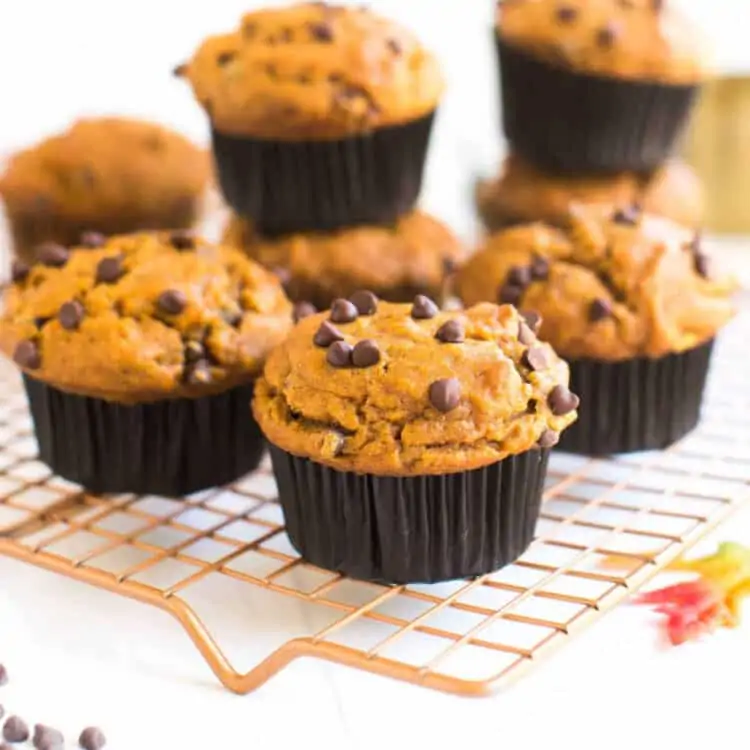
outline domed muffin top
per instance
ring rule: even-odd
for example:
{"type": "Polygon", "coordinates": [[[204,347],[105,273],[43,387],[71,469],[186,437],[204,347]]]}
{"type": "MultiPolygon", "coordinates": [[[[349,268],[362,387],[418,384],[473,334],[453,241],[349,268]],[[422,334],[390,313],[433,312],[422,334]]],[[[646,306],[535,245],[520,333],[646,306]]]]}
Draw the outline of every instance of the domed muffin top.
{"type": "Polygon", "coordinates": [[[70,249],[50,243],[38,247],[35,264],[13,263],[13,284],[7,289],[0,325],[0,349],[29,375],[63,391],[121,402],[140,402],[172,397],[192,397],[223,390],[259,374],[268,351],[284,337],[291,326],[291,305],[275,277],[233,249],[212,245],[188,232],[140,233],[108,238],[93,234],[84,238],[81,246],[70,249]]]}
{"type": "Polygon", "coordinates": [[[483,304],[461,312],[443,312],[429,298],[418,296],[412,304],[396,304],[380,301],[370,292],[360,291],[347,300],[336,300],[329,311],[303,318],[284,343],[271,354],[256,387],[253,409],[256,418],[269,441],[286,451],[342,470],[385,475],[451,473],[480,467],[538,446],[552,447],[561,431],[575,420],[578,398],[568,390],[568,367],[548,345],[538,340],[534,331],[514,307],[483,304]]]}
{"type": "Polygon", "coordinates": [[[434,110],[445,86],[437,59],[422,46],[413,34],[399,25],[362,8],[314,2],[247,13],[236,31],[206,39],[189,62],[176,68],[176,74],[186,77],[216,129],[224,134],[274,139],[335,139],[421,118],[434,110]]]}

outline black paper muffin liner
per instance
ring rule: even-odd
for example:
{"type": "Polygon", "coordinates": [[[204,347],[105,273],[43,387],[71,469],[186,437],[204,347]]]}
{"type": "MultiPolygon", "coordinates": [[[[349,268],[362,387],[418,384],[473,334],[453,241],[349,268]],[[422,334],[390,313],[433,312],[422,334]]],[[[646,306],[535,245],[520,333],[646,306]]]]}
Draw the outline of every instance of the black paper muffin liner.
{"type": "Polygon", "coordinates": [[[593,456],[600,456],[639,451],[664,449],[691,432],[697,425],[714,342],[710,342],[683,353],[673,354],[657,359],[638,358],[613,363],[590,360],[569,360],[571,389],[581,398],[577,421],[563,432],[557,448],[562,451],[593,456]]]}
{"type": "Polygon", "coordinates": [[[270,452],[290,541],[306,561],[316,566],[363,580],[391,583],[435,582],[490,573],[517,559],[531,544],[540,508],[549,451],[535,449],[479,469],[457,473],[408,477],[380,476],[338,471],[270,445],[270,452]]]}
{"type": "Polygon", "coordinates": [[[651,171],[661,164],[676,150],[699,89],[698,85],[668,85],[620,80],[571,72],[535,59],[509,45],[495,34],[500,73],[503,127],[507,138],[515,149],[531,162],[554,172],[596,173],[628,171],[651,171]]]}
{"type": "Polygon", "coordinates": [[[212,129],[213,149],[221,188],[225,198],[237,214],[251,221],[260,233],[270,236],[309,231],[327,231],[360,224],[390,224],[415,207],[421,189],[423,172],[435,112],[407,124],[376,129],[370,133],[338,140],[289,142],[230,136],[212,129]]]}
{"type": "Polygon", "coordinates": [[[223,393],[192,399],[168,399],[130,406],[63,392],[25,375],[24,381],[39,448],[39,456],[55,473],[96,493],[123,493],[152,494],[177,497],[233,481],[257,468],[265,447],[262,433],[250,414],[253,384],[239,386],[223,393]]]}

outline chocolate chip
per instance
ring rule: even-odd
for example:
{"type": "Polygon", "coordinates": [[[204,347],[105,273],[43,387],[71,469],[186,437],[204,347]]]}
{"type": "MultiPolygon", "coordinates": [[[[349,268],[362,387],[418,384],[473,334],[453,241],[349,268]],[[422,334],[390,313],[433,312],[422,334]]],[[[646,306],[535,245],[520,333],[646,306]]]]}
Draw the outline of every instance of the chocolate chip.
{"type": "Polygon", "coordinates": [[[539,256],[534,256],[530,268],[531,280],[544,280],[548,278],[549,274],[549,263],[546,258],[539,256]]]}
{"type": "Polygon", "coordinates": [[[387,42],[388,49],[395,55],[398,56],[402,55],[403,49],[401,43],[396,39],[391,38],[387,42]]]}
{"type": "Polygon", "coordinates": [[[598,30],[596,37],[598,46],[607,49],[612,47],[619,34],[619,27],[612,23],[610,23],[598,30]]]}
{"type": "Polygon", "coordinates": [[[456,408],[460,402],[461,392],[460,382],[455,378],[439,379],[432,383],[429,388],[429,401],[439,412],[446,413],[456,408]]]}
{"type": "Polygon", "coordinates": [[[332,322],[342,324],[353,322],[357,319],[358,315],[357,307],[350,300],[339,298],[332,302],[329,318],[332,322]]]}
{"type": "Polygon", "coordinates": [[[40,724],[35,725],[33,740],[33,746],[38,750],[55,750],[61,748],[64,744],[64,738],[62,734],[59,730],[40,724]]]}
{"type": "Polygon", "coordinates": [[[200,342],[192,340],[185,343],[184,352],[184,357],[186,362],[195,362],[201,359],[205,358],[205,348],[200,342]]]}
{"type": "Polygon", "coordinates": [[[327,362],[332,366],[338,368],[344,368],[349,366],[352,361],[352,348],[346,341],[335,341],[329,348],[326,357],[327,362]]]}
{"type": "Polygon", "coordinates": [[[553,414],[557,416],[562,416],[567,414],[576,409],[580,402],[578,396],[573,393],[564,385],[556,385],[549,394],[548,399],[548,403],[553,414]]]}
{"type": "Polygon", "coordinates": [[[618,208],[614,213],[612,217],[612,221],[617,224],[632,226],[637,225],[640,218],[640,207],[636,204],[631,205],[631,206],[623,208],[618,208]]]}
{"type": "Polygon", "coordinates": [[[538,334],[542,323],[542,316],[537,312],[532,310],[530,311],[522,311],[521,314],[527,324],[535,334],[538,334]]]}
{"type": "Polygon", "coordinates": [[[30,736],[29,729],[26,723],[17,716],[11,716],[6,721],[3,727],[3,737],[7,742],[14,743],[19,743],[26,742],[30,736]]]}
{"type": "Polygon", "coordinates": [[[545,429],[542,433],[538,441],[539,447],[546,449],[551,448],[559,442],[559,434],[554,431],[549,429],[545,429]]]}
{"type": "Polygon", "coordinates": [[[171,244],[175,249],[182,250],[190,250],[195,248],[195,237],[193,233],[187,230],[179,230],[171,233],[169,239],[171,244]]]}
{"type": "Polygon", "coordinates": [[[218,66],[223,67],[230,63],[236,56],[236,52],[232,51],[223,51],[217,55],[216,61],[218,66]]]}
{"type": "Polygon", "coordinates": [[[185,294],[179,290],[168,289],[161,293],[157,299],[157,305],[161,311],[169,315],[179,315],[185,308],[187,301],[185,294]]]}
{"type": "Polygon", "coordinates": [[[526,346],[530,346],[537,340],[534,331],[523,321],[519,321],[518,334],[518,339],[520,343],[526,346]]]}
{"type": "Polygon", "coordinates": [[[314,305],[308,302],[303,301],[295,304],[293,310],[293,320],[296,324],[301,320],[312,315],[316,314],[317,311],[314,305]]]}
{"type": "Polygon", "coordinates": [[[523,295],[524,290],[521,287],[506,283],[501,286],[498,295],[498,301],[503,304],[508,304],[517,305],[520,301],[523,295]]]}
{"type": "Polygon", "coordinates": [[[699,275],[704,278],[708,278],[710,274],[710,266],[711,264],[709,256],[702,252],[698,251],[694,253],[694,268],[699,275]]]}
{"type": "Polygon", "coordinates": [[[212,375],[209,363],[206,359],[199,359],[188,364],[185,369],[184,376],[187,383],[191,385],[204,385],[211,382],[212,375]]]}
{"type": "Polygon", "coordinates": [[[343,336],[337,328],[327,321],[323,321],[314,336],[313,341],[316,346],[324,348],[331,346],[334,343],[343,340],[343,336]]]}
{"type": "Polygon", "coordinates": [[[524,289],[531,281],[532,276],[530,268],[523,266],[512,266],[509,270],[506,276],[506,284],[524,289]]]}
{"type": "Polygon", "coordinates": [[[577,8],[567,5],[560,5],[556,10],[556,17],[558,21],[564,24],[571,23],[577,18],[578,14],[577,8]]]}
{"type": "Polygon", "coordinates": [[[349,299],[351,303],[355,306],[359,314],[365,316],[372,315],[377,311],[378,303],[378,299],[376,295],[370,291],[366,290],[360,290],[351,295],[349,299]]]}
{"type": "Polygon", "coordinates": [[[222,319],[230,326],[234,327],[238,327],[243,320],[243,312],[237,309],[224,309],[221,314],[222,319]]]}
{"type": "Polygon", "coordinates": [[[175,66],[172,71],[173,76],[178,77],[183,77],[187,72],[188,66],[186,63],[182,63],[175,66]]]}
{"type": "Polygon", "coordinates": [[[9,676],[6,667],[0,663],[0,687],[9,684],[9,676]]]}
{"type": "Polygon", "coordinates": [[[111,284],[117,282],[125,273],[123,266],[123,257],[118,255],[105,258],[99,261],[96,271],[96,283],[100,283],[111,284]]]}
{"type": "Polygon", "coordinates": [[[56,243],[49,242],[43,244],[36,249],[36,257],[37,261],[45,266],[59,268],[65,266],[69,259],[69,251],[64,247],[56,243]]]}
{"type": "Polygon", "coordinates": [[[588,315],[590,322],[598,322],[611,316],[613,311],[611,303],[607,299],[597,298],[592,301],[589,307],[588,315]]]}
{"type": "Polygon", "coordinates": [[[85,310],[82,304],[76,300],[64,303],[61,307],[58,313],[58,319],[62,327],[67,330],[72,331],[78,329],[85,315],[85,310]]]}
{"type": "Polygon", "coordinates": [[[23,340],[16,346],[13,357],[15,363],[24,369],[34,370],[41,367],[41,356],[38,347],[33,341],[27,340],[23,340]]]}
{"type": "Polygon", "coordinates": [[[83,750],[101,750],[106,744],[106,738],[102,731],[96,727],[89,727],[84,729],[79,738],[79,744],[83,750]]]}
{"type": "Polygon", "coordinates": [[[104,234],[94,231],[86,231],[81,235],[80,242],[81,246],[88,249],[96,249],[102,247],[106,242],[106,238],[104,234]]]}
{"type": "Polygon", "coordinates": [[[311,23],[309,27],[312,36],[316,41],[324,43],[332,42],[334,37],[333,30],[330,24],[323,22],[311,23]]]}
{"type": "Polygon", "coordinates": [[[24,281],[28,276],[30,272],[30,266],[22,261],[17,259],[12,261],[11,272],[11,278],[14,283],[19,283],[24,281]]]}
{"type": "Polygon", "coordinates": [[[465,341],[465,334],[464,327],[460,321],[455,319],[451,319],[442,324],[435,334],[436,339],[444,343],[461,343],[465,341]]]}
{"type": "Polygon", "coordinates": [[[379,348],[375,341],[367,339],[359,342],[354,346],[351,355],[351,361],[355,368],[364,368],[373,366],[380,361],[381,355],[379,348]]]}
{"type": "Polygon", "coordinates": [[[414,299],[411,311],[411,317],[418,320],[425,319],[431,319],[440,311],[436,303],[425,295],[417,295],[414,299]]]}
{"type": "Polygon", "coordinates": [[[537,371],[546,369],[549,365],[549,363],[546,351],[540,347],[531,347],[523,354],[523,362],[531,371],[537,371]]]}

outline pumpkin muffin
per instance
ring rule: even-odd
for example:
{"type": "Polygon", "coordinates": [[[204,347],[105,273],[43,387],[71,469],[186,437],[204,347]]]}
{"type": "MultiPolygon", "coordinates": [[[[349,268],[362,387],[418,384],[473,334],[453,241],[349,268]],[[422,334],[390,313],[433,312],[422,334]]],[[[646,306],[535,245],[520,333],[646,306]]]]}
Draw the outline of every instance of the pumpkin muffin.
{"type": "Polygon", "coordinates": [[[504,130],[515,150],[547,170],[569,172],[653,171],[674,152],[701,84],[710,76],[709,57],[703,36],[670,0],[516,0],[497,5],[496,36],[502,91],[504,130]]]}
{"type": "Polygon", "coordinates": [[[291,305],[275,277],[233,249],[209,244],[185,231],[172,233],[139,233],[103,239],[72,248],[50,243],[40,247],[33,265],[16,260],[0,323],[0,350],[15,361],[23,374],[42,459],[57,473],[95,492],[128,492],[180,495],[236,479],[256,467],[263,449],[262,435],[246,414],[255,378],[261,371],[267,352],[282,340],[291,326],[291,305]]]}
{"type": "Polygon", "coordinates": [[[276,273],[281,278],[288,295],[293,301],[309,303],[319,309],[326,309],[336,298],[345,297],[362,288],[370,289],[384,300],[408,302],[417,294],[424,294],[443,301],[455,269],[466,257],[466,248],[446,225],[426,213],[415,211],[401,218],[393,226],[366,226],[325,233],[297,234],[279,238],[264,238],[257,235],[249,223],[233,216],[225,228],[223,243],[240,248],[253,259],[276,273]]]}
{"type": "Polygon", "coordinates": [[[489,299],[510,302],[539,318],[540,335],[571,363],[571,385],[583,402],[579,421],[565,434],[561,448],[590,455],[665,448],[691,430],[697,423],[713,342],[719,331],[733,316],[734,279],[722,276],[702,245],[700,235],[662,218],[642,214],[631,207],[614,210],[574,207],[566,231],[539,223],[511,228],[490,236],[484,245],[457,274],[456,291],[466,305],[489,299]]]}
{"type": "Polygon", "coordinates": [[[504,162],[501,172],[495,179],[478,182],[475,194],[477,208],[484,226],[491,232],[516,224],[540,221],[559,226],[566,226],[571,205],[578,204],[619,205],[638,205],[644,212],[667,218],[689,227],[700,227],[704,216],[704,191],[700,180],[692,168],[680,161],[669,162],[652,174],[621,173],[616,175],[601,175],[571,176],[551,174],[542,171],[518,155],[512,154],[504,162]]]}
{"type": "Polygon", "coordinates": [[[206,39],[188,62],[176,68],[176,74],[186,79],[210,119],[220,182],[228,202],[239,215],[254,221],[265,234],[332,229],[357,224],[391,222],[414,206],[421,187],[423,168],[433,117],[445,85],[437,60],[407,29],[364,8],[311,3],[248,12],[234,31],[206,39]]]}
{"type": "Polygon", "coordinates": [[[329,311],[304,318],[269,358],[255,392],[252,410],[268,441],[290,540],[312,564],[359,578],[389,582],[439,581],[490,572],[519,557],[531,541],[539,510],[549,449],[576,417],[577,398],[568,388],[568,367],[547,344],[540,341],[514,307],[483,304],[458,312],[441,312],[434,301],[418,295],[411,304],[384,303],[369,291],[359,291],[347,299],[336,300],[329,311]]]}
{"type": "Polygon", "coordinates": [[[44,242],[56,242],[65,245],[78,243],[85,231],[112,234],[139,230],[188,229],[199,217],[211,175],[210,155],[175,132],[154,123],[124,118],[105,117],[79,120],[68,129],[12,156],[0,180],[0,191],[8,216],[16,254],[26,260],[32,260],[35,247],[44,242]]]}

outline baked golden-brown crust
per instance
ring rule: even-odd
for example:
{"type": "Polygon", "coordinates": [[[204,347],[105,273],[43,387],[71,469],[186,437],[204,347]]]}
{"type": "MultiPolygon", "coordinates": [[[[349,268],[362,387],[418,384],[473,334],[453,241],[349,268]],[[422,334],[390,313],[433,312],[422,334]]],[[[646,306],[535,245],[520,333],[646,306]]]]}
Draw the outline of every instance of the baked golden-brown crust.
{"type": "Polygon", "coordinates": [[[509,44],[549,63],[584,73],[627,80],[658,82],[670,85],[692,85],[708,76],[710,62],[705,41],[699,29],[685,17],[671,0],[509,0],[499,4],[496,19],[498,33],[509,44]]]}
{"type": "Polygon", "coordinates": [[[540,223],[515,227],[492,235],[456,276],[456,291],[467,305],[484,300],[510,299],[524,311],[533,310],[542,315],[541,336],[552,344],[562,357],[615,361],[636,357],[657,357],[690,349],[711,339],[735,313],[731,296],[737,286],[732,278],[721,276],[704,250],[696,233],[664,219],[628,211],[611,212],[601,209],[575,207],[566,232],[540,223]]]}
{"type": "Polygon", "coordinates": [[[198,237],[183,233],[141,233],[113,237],[93,247],[67,249],[58,245],[43,245],[33,266],[15,262],[13,271],[15,280],[6,293],[0,327],[0,350],[31,376],[64,391],[121,402],[138,402],[175,397],[193,397],[226,389],[259,374],[268,351],[282,340],[291,326],[291,306],[276,278],[234,249],[211,245],[198,237]]]}
{"type": "Polygon", "coordinates": [[[328,5],[324,3],[305,3],[282,8],[259,10],[245,15],[236,31],[206,39],[189,62],[178,67],[176,73],[187,78],[216,129],[223,133],[273,139],[334,139],[415,120],[435,110],[444,85],[437,59],[422,46],[413,34],[399,25],[362,8],[328,5]]]}
{"type": "Polygon", "coordinates": [[[486,228],[493,231],[515,224],[540,221],[560,226],[567,224],[571,204],[607,205],[625,208],[637,203],[646,213],[662,216],[689,227],[701,227],[704,215],[704,191],[700,180],[692,168],[681,161],[669,162],[650,176],[627,173],[603,176],[566,176],[547,174],[516,154],[512,154],[504,162],[500,173],[496,178],[478,182],[475,193],[478,212],[486,228]]]}
{"type": "Polygon", "coordinates": [[[404,216],[393,226],[368,226],[344,229],[337,232],[298,234],[272,239],[258,237],[247,222],[235,216],[231,218],[224,232],[223,242],[243,249],[251,257],[269,269],[283,269],[286,289],[291,299],[311,301],[319,308],[327,307],[336,297],[345,297],[362,288],[370,289],[383,299],[406,301],[418,293],[440,298],[446,277],[454,267],[466,258],[466,248],[449,228],[437,219],[421,211],[414,211],[404,216]]]}
{"type": "Polygon", "coordinates": [[[485,304],[460,312],[441,312],[424,300],[416,300],[415,305],[378,302],[375,314],[360,314],[350,322],[335,322],[347,318],[345,305],[304,319],[270,356],[255,391],[253,413],[269,441],[286,451],[339,469],[381,475],[441,474],[477,468],[536,447],[541,441],[548,447],[560,432],[575,420],[577,399],[568,392],[568,367],[547,345],[538,341],[513,306],[485,304]],[[375,346],[378,357],[370,357],[366,366],[345,365],[347,350],[356,364],[359,343],[365,341],[369,353],[375,346]],[[326,344],[331,337],[321,339],[319,330],[331,324],[344,342],[326,344]],[[441,334],[452,328],[452,336],[441,334]]]}
{"type": "Polygon", "coordinates": [[[0,178],[0,192],[9,215],[19,255],[30,257],[32,245],[45,241],[73,244],[78,241],[82,231],[95,230],[109,234],[148,229],[175,229],[188,227],[197,217],[211,174],[210,156],[178,133],[154,123],[132,119],[105,117],[78,120],[67,130],[14,155],[0,178]]]}

